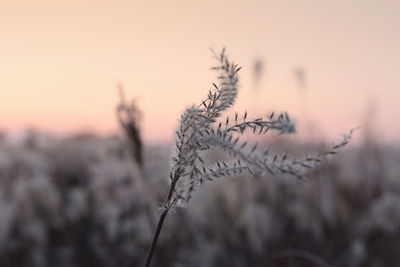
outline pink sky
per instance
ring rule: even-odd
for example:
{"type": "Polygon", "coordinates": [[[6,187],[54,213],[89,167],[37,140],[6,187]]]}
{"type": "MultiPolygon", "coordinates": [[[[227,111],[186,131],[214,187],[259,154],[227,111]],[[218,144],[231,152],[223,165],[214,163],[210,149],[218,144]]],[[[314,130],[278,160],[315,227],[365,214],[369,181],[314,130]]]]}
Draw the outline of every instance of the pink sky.
{"type": "Polygon", "coordinates": [[[69,0],[47,1],[0,1],[0,129],[17,130],[29,126],[48,131],[59,133],[90,129],[104,133],[118,130],[115,112],[118,96],[115,84],[120,80],[125,86],[127,96],[136,99],[143,112],[143,132],[147,140],[164,141],[172,138],[180,114],[186,106],[200,101],[206,94],[215,76],[210,70],[213,63],[208,48],[226,46],[231,59],[243,66],[239,100],[234,110],[249,110],[250,115],[275,110],[287,110],[300,124],[300,134],[320,135],[331,138],[345,132],[351,128],[365,125],[368,107],[374,107],[373,121],[377,131],[387,138],[398,141],[400,132],[399,100],[400,96],[400,28],[400,1],[337,0],[327,1],[314,0],[236,1],[187,1],[69,0]],[[257,91],[252,85],[252,64],[257,57],[265,59],[266,69],[257,91]],[[297,66],[303,66],[307,75],[307,89],[300,95],[293,73],[297,66]]]}

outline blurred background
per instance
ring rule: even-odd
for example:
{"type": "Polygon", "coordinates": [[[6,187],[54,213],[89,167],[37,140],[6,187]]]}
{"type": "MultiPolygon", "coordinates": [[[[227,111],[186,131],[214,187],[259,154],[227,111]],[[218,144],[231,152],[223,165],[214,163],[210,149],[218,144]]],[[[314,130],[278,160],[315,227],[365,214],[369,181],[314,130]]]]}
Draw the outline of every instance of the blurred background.
{"type": "MultiPolygon", "coordinates": [[[[275,135],[258,141],[276,151],[303,154],[325,148],[353,128],[360,127],[350,145],[340,154],[310,173],[308,180],[296,180],[291,177],[237,177],[207,185],[197,193],[187,209],[179,209],[168,218],[152,266],[400,266],[400,144],[399,140],[400,56],[400,2],[388,0],[319,1],[315,0],[285,1],[151,1],[105,0],[89,1],[0,0],[0,266],[142,266],[154,226],[154,214],[166,191],[175,132],[181,112],[189,105],[200,103],[217,77],[211,69],[214,63],[210,48],[217,50],[226,47],[229,58],[242,66],[239,97],[232,111],[247,112],[253,117],[273,111],[287,111],[297,124],[297,135],[288,137],[275,135]]],[[[209,159],[220,159],[226,156],[214,151],[209,159]]]]}

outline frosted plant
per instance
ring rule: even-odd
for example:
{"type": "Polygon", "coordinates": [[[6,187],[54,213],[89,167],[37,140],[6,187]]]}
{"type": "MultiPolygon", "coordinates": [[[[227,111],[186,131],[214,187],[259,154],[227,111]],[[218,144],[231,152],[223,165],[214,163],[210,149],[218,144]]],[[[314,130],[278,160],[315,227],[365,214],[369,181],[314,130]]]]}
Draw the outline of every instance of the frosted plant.
{"type": "Polygon", "coordinates": [[[170,181],[170,187],[162,208],[162,212],[144,266],[149,267],[158,238],[165,218],[169,211],[175,207],[184,205],[191,199],[193,191],[205,182],[224,177],[228,177],[246,173],[252,175],[267,173],[273,175],[286,174],[301,178],[311,169],[323,162],[326,155],[336,154],[338,150],[350,141],[352,132],[344,137],[340,143],[334,145],[327,151],[305,156],[297,159],[291,157],[286,154],[281,155],[272,153],[268,150],[261,152],[257,144],[250,145],[247,140],[242,141],[243,135],[247,130],[255,134],[264,135],[271,131],[276,131],[280,134],[288,134],[295,133],[295,126],[287,113],[271,114],[265,118],[261,117],[249,120],[247,112],[242,115],[236,114],[232,117],[222,118],[223,113],[234,104],[238,93],[238,72],[242,69],[228,59],[224,49],[218,54],[212,51],[218,65],[212,68],[218,72],[218,84],[213,83],[213,87],[208,93],[207,98],[198,105],[194,105],[186,109],[182,114],[179,128],[176,133],[176,150],[172,160],[173,164],[169,177],[170,181]],[[227,161],[216,162],[211,166],[207,166],[202,158],[205,152],[215,147],[225,152],[230,156],[231,160],[227,161]]]}

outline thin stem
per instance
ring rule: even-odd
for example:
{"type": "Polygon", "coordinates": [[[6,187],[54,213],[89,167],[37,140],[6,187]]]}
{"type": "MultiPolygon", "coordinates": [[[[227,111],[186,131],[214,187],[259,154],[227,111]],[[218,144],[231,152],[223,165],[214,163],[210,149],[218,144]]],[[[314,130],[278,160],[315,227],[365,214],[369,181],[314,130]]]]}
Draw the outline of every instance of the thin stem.
{"type": "Polygon", "coordinates": [[[160,232],[166,216],[169,210],[170,209],[164,209],[160,216],[156,229],[154,235],[151,245],[151,246],[148,252],[144,266],[145,267],[149,267],[150,265],[151,260],[153,256],[155,249],[159,236],[160,232]]]}

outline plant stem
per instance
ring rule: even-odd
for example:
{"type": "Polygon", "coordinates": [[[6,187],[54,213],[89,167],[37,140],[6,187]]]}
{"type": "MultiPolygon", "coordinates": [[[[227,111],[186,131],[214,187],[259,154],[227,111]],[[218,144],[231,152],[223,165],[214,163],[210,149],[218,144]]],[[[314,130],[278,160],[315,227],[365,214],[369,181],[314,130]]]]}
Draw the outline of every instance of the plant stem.
{"type": "Polygon", "coordinates": [[[160,232],[166,216],[169,210],[170,209],[164,209],[160,216],[156,229],[154,235],[151,245],[151,246],[148,252],[144,266],[145,267],[149,267],[150,265],[151,260],[153,256],[155,249],[159,236],[160,232]]]}

